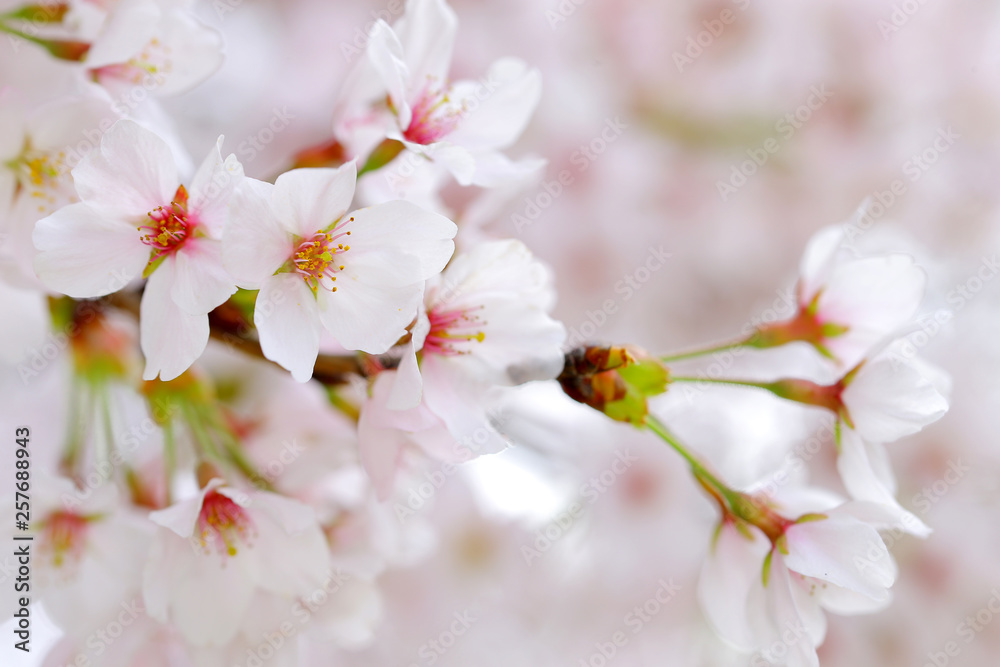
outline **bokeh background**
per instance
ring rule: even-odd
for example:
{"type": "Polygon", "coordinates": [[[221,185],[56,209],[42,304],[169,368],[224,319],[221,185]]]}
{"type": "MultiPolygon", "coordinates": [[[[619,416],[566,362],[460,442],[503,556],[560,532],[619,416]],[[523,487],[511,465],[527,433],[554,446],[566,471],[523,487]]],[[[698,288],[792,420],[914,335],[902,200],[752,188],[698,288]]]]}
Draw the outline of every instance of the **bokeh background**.
{"type": "MultiPolygon", "coordinates": [[[[857,246],[870,251],[904,251],[916,256],[929,275],[928,296],[911,340],[923,357],[947,370],[953,379],[952,410],[940,423],[889,448],[900,482],[900,501],[935,529],[930,539],[890,539],[901,570],[893,605],[876,616],[833,617],[820,657],[824,666],[995,665],[1000,654],[1000,621],[988,607],[1000,604],[1000,284],[995,265],[1000,243],[1000,3],[983,0],[843,0],[826,3],[674,0],[452,0],[460,21],[453,78],[478,78],[498,56],[515,55],[542,69],[545,90],[537,115],[512,154],[547,158],[543,179],[496,192],[446,188],[442,203],[470,235],[520,238],[553,267],[559,294],[555,315],[583,337],[639,344],[659,354],[733,336],[771,309],[785,316],[802,249],[814,231],[849,219],[866,197],[875,199],[857,246]],[[979,630],[967,641],[959,624],[979,614],[979,630]],[[652,272],[640,270],[656,252],[670,257],[652,272]],[[551,196],[563,171],[571,182],[551,196]],[[954,640],[958,655],[942,653],[954,640]]],[[[561,397],[556,387],[538,385],[511,399],[504,423],[516,447],[450,476],[418,516],[439,534],[432,556],[383,576],[386,618],[373,645],[352,652],[331,647],[312,656],[316,665],[602,665],[600,646],[621,629],[629,638],[607,665],[750,665],[716,641],[696,605],[696,579],[714,529],[715,511],[673,454],[651,437],[610,423],[561,397]],[[626,451],[638,459],[591,499],[580,491],[626,451]],[[522,548],[558,524],[559,538],[528,564],[522,548]],[[668,583],[677,591],[641,624],[634,613],[668,583]],[[584,510],[563,528],[558,522],[570,504],[582,499],[584,510]],[[467,628],[448,639],[454,620],[465,615],[467,628]]],[[[199,14],[227,38],[224,69],[197,89],[165,104],[194,156],[223,132],[230,150],[258,135],[279,110],[292,120],[244,164],[249,176],[266,177],[287,165],[293,152],[329,137],[334,102],[373,17],[400,5],[380,0],[201,0],[199,14]]],[[[820,416],[754,393],[716,389],[663,399],[658,408],[687,440],[735,483],[766,476],[783,454],[821,428],[820,416]]],[[[810,368],[808,349],[693,362],[690,371],[718,362],[733,376],[810,368]]],[[[813,481],[839,492],[830,444],[809,461],[813,481]]]]}

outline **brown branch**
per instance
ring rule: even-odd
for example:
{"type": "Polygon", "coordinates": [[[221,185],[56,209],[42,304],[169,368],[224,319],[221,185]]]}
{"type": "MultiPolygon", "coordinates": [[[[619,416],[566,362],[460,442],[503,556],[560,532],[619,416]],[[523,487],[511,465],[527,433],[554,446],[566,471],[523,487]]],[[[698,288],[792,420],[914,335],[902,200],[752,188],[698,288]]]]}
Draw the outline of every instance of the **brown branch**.
{"type": "MultiPolygon", "coordinates": [[[[249,356],[265,359],[259,342],[254,334],[253,326],[246,321],[238,308],[227,302],[209,313],[210,333],[211,338],[232,347],[249,356]]],[[[359,353],[342,355],[320,354],[314,367],[313,378],[326,385],[337,385],[347,383],[351,376],[367,377],[377,370],[395,365],[392,360],[366,356],[359,353]]],[[[137,292],[117,292],[101,299],[103,303],[139,318],[141,293],[137,292]]]]}

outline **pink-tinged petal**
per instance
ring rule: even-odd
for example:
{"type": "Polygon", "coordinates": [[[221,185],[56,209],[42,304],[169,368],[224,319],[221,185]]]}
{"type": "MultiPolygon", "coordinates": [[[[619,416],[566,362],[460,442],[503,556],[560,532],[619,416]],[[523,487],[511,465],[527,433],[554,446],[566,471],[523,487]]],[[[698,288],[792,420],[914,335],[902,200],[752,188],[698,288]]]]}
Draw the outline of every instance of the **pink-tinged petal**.
{"type": "Polygon", "coordinates": [[[529,157],[515,162],[499,152],[478,153],[475,157],[475,169],[470,183],[482,187],[498,187],[523,181],[531,176],[540,172],[547,164],[546,159],[529,157]]]}
{"type": "Polygon", "coordinates": [[[188,369],[204,352],[209,338],[209,326],[207,314],[193,315],[182,310],[172,298],[171,293],[175,280],[175,270],[174,259],[169,258],[153,272],[147,282],[140,306],[140,345],[146,360],[143,380],[151,380],[159,376],[162,381],[172,380],[188,369]]]}
{"type": "Polygon", "coordinates": [[[822,321],[838,323],[853,327],[857,326],[875,332],[875,340],[908,322],[914,315],[923,297],[926,281],[926,273],[907,255],[895,254],[885,256],[865,258],[842,263],[830,272],[820,297],[818,313],[822,321]]]}
{"type": "MultiPolygon", "coordinates": [[[[355,257],[363,254],[380,257],[385,264],[378,284],[401,285],[413,282],[422,282],[441,271],[454,253],[454,244],[452,240],[457,232],[457,225],[447,218],[405,201],[393,201],[353,212],[351,216],[355,220],[346,222],[344,229],[353,231],[349,241],[351,250],[343,255],[344,263],[349,270],[355,257]],[[396,257],[404,254],[413,257],[418,261],[416,272],[409,272],[412,263],[407,262],[404,270],[397,270],[388,265],[397,262],[396,257]]],[[[365,258],[365,264],[374,267],[380,260],[365,258]]]]}
{"type": "Polygon", "coordinates": [[[422,368],[424,387],[423,403],[444,422],[454,441],[475,444],[475,454],[496,453],[506,448],[508,443],[491,424],[486,408],[490,387],[458,372],[439,357],[427,357],[422,368]]]}
{"type": "Polygon", "coordinates": [[[392,390],[388,399],[388,408],[394,410],[405,410],[416,407],[420,403],[422,395],[422,379],[413,343],[412,342],[405,347],[396,373],[395,380],[392,385],[392,390]]]}
{"type": "Polygon", "coordinates": [[[815,613],[807,613],[808,618],[803,617],[802,610],[798,607],[793,587],[798,585],[792,578],[782,556],[775,552],[770,562],[767,587],[762,587],[760,578],[755,582],[747,601],[749,621],[755,638],[760,656],[777,664],[784,664],[790,667],[819,667],[819,661],[816,653],[814,635],[826,627],[815,627],[815,613]]]}
{"type": "Polygon", "coordinates": [[[311,379],[319,349],[320,322],[316,298],[300,276],[290,273],[283,273],[271,277],[264,281],[257,298],[254,313],[254,323],[257,328],[264,356],[290,371],[296,381],[305,382],[311,379]]]}
{"type": "Polygon", "coordinates": [[[865,501],[882,505],[893,515],[891,522],[893,526],[919,537],[926,537],[933,531],[914,515],[903,508],[894,497],[896,484],[885,448],[882,444],[866,444],[852,429],[845,427],[841,429],[840,451],[837,461],[838,470],[845,487],[854,500],[865,501]]]}
{"type": "Polygon", "coordinates": [[[493,64],[485,78],[489,85],[478,82],[463,82],[454,86],[453,91],[457,103],[464,104],[468,111],[464,114],[455,130],[447,136],[449,141],[467,148],[474,152],[506,148],[515,142],[523,132],[531,118],[541,98],[542,84],[540,71],[515,58],[504,58],[493,64]]]}
{"type": "Polygon", "coordinates": [[[823,288],[828,275],[834,266],[844,240],[844,230],[839,226],[828,226],[814,234],[807,245],[800,263],[800,280],[799,287],[804,305],[808,305],[819,290],[823,288]]]}
{"type": "Polygon", "coordinates": [[[166,11],[158,26],[159,37],[165,49],[169,49],[165,54],[169,69],[154,75],[158,84],[154,94],[165,96],[178,94],[187,91],[206,79],[219,69],[223,62],[223,41],[220,33],[195,19],[186,11],[174,9],[166,11]]]}
{"type": "MultiPolygon", "coordinates": [[[[182,576],[178,573],[174,576],[170,621],[187,641],[197,646],[224,646],[232,641],[236,636],[255,592],[254,581],[244,569],[253,558],[252,549],[246,549],[226,562],[226,567],[221,567],[216,557],[208,555],[191,555],[188,567],[182,576]]],[[[191,545],[184,543],[183,548],[191,550],[191,545]]]]}
{"type": "Polygon", "coordinates": [[[192,537],[197,520],[202,508],[207,493],[223,485],[224,481],[218,478],[213,478],[196,496],[174,504],[164,509],[151,512],[148,516],[149,520],[176,533],[180,537],[186,539],[192,537]]]}
{"type": "Polygon", "coordinates": [[[897,347],[890,346],[885,353],[865,364],[842,393],[842,399],[858,434],[867,442],[886,443],[917,432],[944,416],[948,409],[948,402],[935,384],[936,376],[923,371],[922,367],[908,359],[904,351],[897,347]]]}
{"type": "Polygon", "coordinates": [[[820,604],[826,610],[836,614],[845,616],[875,613],[884,609],[893,601],[891,591],[886,590],[884,596],[880,599],[873,598],[855,591],[830,584],[826,584],[815,592],[820,604]]]}
{"type": "Polygon", "coordinates": [[[825,519],[803,522],[788,528],[785,533],[789,552],[785,559],[789,568],[805,576],[822,580],[866,595],[874,599],[882,599],[886,591],[895,581],[896,566],[877,530],[871,526],[848,517],[833,516],[825,519]]]}
{"type": "Polygon", "coordinates": [[[221,148],[224,138],[220,136],[215,145],[201,165],[192,180],[189,189],[188,209],[213,238],[220,238],[227,218],[229,204],[233,194],[244,178],[243,167],[234,155],[229,155],[226,159],[222,159],[221,148]]]}
{"type": "MultiPolygon", "coordinates": [[[[385,274],[373,274],[374,269],[382,267],[364,266],[360,261],[356,261],[345,270],[338,274],[337,292],[321,289],[317,293],[320,319],[325,327],[342,346],[349,350],[359,350],[372,354],[383,354],[406,334],[406,328],[413,320],[422,299],[423,283],[417,282],[400,286],[384,283],[385,274]]],[[[401,256],[396,268],[408,268],[408,273],[417,272],[417,261],[411,257],[401,256]]]]}
{"type": "Polygon", "coordinates": [[[26,358],[29,350],[43,345],[50,330],[51,318],[46,295],[41,291],[25,289],[10,285],[5,280],[0,280],[0,309],[11,322],[16,322],[18,326],[5,326],[0,329],[0,361],[9,364],[16,364],[26,358]]]}
{"type": "Polygon", "coordinates": [[[142,244],[139,232],[127,222],[112,218],[83,203],[77,203],[65,207],[36,223],[32,239],[39,252],[34,261],[35,270],[42,282],[52,289],[75,298],[86,298],[102,296],[123,288],[132,280],[140,277],[150,255],[150,248],[142,244]]]}
{"type": "Polygon", "coordinates": [[[271,208],[271,198],[274,185],[246,177],[233,194],[230,205],[228,220],[223,233],[223,264],[239,285],[249,289],[257,289],[265,279],[271,276],[293,255],[295,248],[292,237],[293,232],[285,228],[271,208]]]}
{"type": "Polygon", "coordinates": [[[175,269],[174,281],[170,296],[182,310],[193,315],[206,314],[227,300],[236,290],[235,282],[222,265],[222,245],[220,241],[208,238],[190,240],[174,255],[175,269]]]}
{"type": "Polygon", "coordinates": [[[347,212],[353,199],[357,172],[356,166],[353,161],[335,169],[297,169],[286,172],[279,176],[275,183],[272,198],[273,209],[285,227],[304,239],[312,237],[317,231],[329,228],[347,212]]]}
{"type": "Polygon", "coordinates": [[[753,540],[743,535],[730,523],[726,523],[721,528],[702,569],[698,582],[698,598],[700,606],[713,629],[727,642],[742,650],[751,650],[754,646],[754,640],[749,624],[746,605],[739,602],[746,600],[753,585],[761,576],[761,567],[769,547],[767,540],[757,533],[753,540]]]}
{"type": "Polygon", "coordinates": [[[404,61],[403,47],[392,29],[383,21],[379,20],[371,33],[366,55],[369,64],[383,84],[393,108],[400,131],[405,131],[412,121],[412,110],[410,104],[411,73],[404,61]]]}
{"type": "Polygon", "coordinates": [[[374,487],[379,500],[383,501],[389,498],[394,488],[395,477],[400,465],[401,455],[408,438],[405,432],[385,419],[386,404],[393,385],[395,372],[387,371],[377,375],[371,387],[371,396],[362,406],[358,426],[358,442],[360,461],[374,487]]]}
{"type": "Polygon", "coordinates": [[[476,174],[477,166],[476,158],[468,149],[445,140],[425,146],[409,142],[404,142],[409,149],[432,160],[446,168],[460,185],[467,186],[472,184],[476,174]]]}
{"type": "Polygon", "coordinates": [[[45,151],[66,152],[68,167],[76,166],[70,160],[81,158],[82,154],[97,147],[101,135],[100,128],[109,126],[120,118],[113,110],[110,98],[96,95],[90,95],[63,99],[43,106],[36,111],[28,121],[28,134],[33,148],[45,151]]]}
{"type": "Polygon", "coordinates": [[[402,47],[406,64],[411,74],[414,87],[419,90],[425,81],[436,81],[440,86],[447,80],[458,23],[456,15],[444,0],[411,0],[404,16],[392,26],[402,47]]]}
{"type": "Polygon", "coordinates": [[[171,202],[180,183],[173,154],[165,141],[155,134],[130,120],[120,120],[103,136],[99,150],[91,151],[72,172],[75,185],[81,200],[101,209],[105,213],[142,223],[147,213],[159,206],[166,206],[171,202]]]}
{"type": "Polygon", "coordinates": [[[89,68],[96,68],[125,62],[138,53],[154,36],[162,13],[156,0],[121,0],[116,3],[107,16],[101,30],[88,51],[84,63],[89,68]]]}
{"type": "MultiPolygon", "coordinates": [[[[322,588],[330,572],[330,552],[325,538],[318,524],[313,520],[311,526],[293,534],[289,534],[271,518],[258,511],[255,515],[258,534],[257,556],[262,575],[258,583],[262,590],[288,597],[309,595],[322,588]]],[[[263,499],[257,498],[258,505],[263,499]]]]}

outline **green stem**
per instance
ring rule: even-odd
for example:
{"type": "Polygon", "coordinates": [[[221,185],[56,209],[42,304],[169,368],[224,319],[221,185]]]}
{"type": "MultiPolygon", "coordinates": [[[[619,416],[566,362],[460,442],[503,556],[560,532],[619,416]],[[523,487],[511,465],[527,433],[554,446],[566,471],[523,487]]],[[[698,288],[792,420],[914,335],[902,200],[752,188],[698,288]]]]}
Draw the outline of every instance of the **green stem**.
{"type": "Polygon", "coordinates": [[[716,378],[681,376],[671,376],[671,382],[707,383],[756,388],[767,391],[780,398],[798,403],[827,409],[849,421],[849,417],[840,395],[850,378],[849,374],[845,379],[831,385],[821,385],[811,381],[797,378],[785,378],[770,382],[763,382],[725,378],[716,378]]]}
{"type": "Polygon", "coordinates": [[[709,485],[732,505],[738,502],[739,493],[733,490],[712,473],[694,454],[690,452],[668,428],[654,416],[648,415],[646,419],[646,425],[680,455],[687,461],[696,477],[709,485]]]}
{"type": "Polygon", "coordinates": [[[163,425],[165,459],[164,461],[165,483],[165,501],[167,506],[172,505],[172,484],[176,471],[176,444],[173,431],[173,422],[169,420],[163,425]]]}
{"type": "Polygon", "coordinates": [[[759,382],[747,380],[686,376],[673,376],[669,379],[673,382],[718,384],[745,387],[757,388],[769,391],[774,391],[770,386],[772,383],[759,382]]]}
{"type": "Polygon", "coordinates": [[[670,363],[697,358],[720,352],[728,351],[749,345],[753,337],[719,344],[718,343],[706,348],[700,348],[692,350],[659,357],[659,360],[664,363],[670,363]]]}

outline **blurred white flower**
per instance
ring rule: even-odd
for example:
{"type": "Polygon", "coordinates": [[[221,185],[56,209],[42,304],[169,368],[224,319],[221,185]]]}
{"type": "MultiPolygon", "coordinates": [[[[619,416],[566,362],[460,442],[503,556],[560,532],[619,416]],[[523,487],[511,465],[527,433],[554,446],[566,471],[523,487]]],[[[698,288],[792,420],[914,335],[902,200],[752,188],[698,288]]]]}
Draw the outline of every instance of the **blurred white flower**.
{"type": "Polygon", "coordinates": [[[403,142],[412,151],[445,166],[461,185],[491,186],[519,179],[545,164],[533,158],[514,163],[499,151],[513,144],[525,128],[541,97],[541,73],[515,58],[497,60],[482,80],[449,82],[448,76],[458,19],[444,0],[409,0],[403,17],[390,27],[381,19],[373,30],[365,59],[358,63],[342,90],[335,133],[360,153],[370,149],[385,137],[403,142]]]}
{"type": "Polygon", "coordinates": [[[151,514],[150,519],[159,526],[144,574],[143,592],[148,615],[162,622],[174,624],[188,642],[198,646],[226,647],[262,603],[261,595],[290,601],[322,588],[330,572],[329,550],[312,508],[271,492],[242,492],[215,478],[195,497],[151,514]]]}

